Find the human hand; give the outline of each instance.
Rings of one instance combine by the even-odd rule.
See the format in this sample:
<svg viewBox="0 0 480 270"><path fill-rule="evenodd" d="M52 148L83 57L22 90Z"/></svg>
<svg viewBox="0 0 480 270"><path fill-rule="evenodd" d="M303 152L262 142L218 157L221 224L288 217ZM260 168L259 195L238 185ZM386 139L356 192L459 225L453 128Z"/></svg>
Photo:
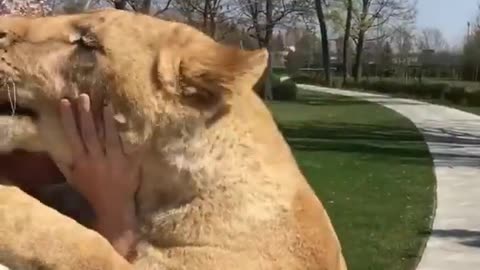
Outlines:
<svg viewBox="0 0 480 270"><path fill-rule="evenodd" d="M136 218L134 197L140 182L140 152L128 157L124 152L121 141L116 129L111 105L104 107L103 122L97 128L91 111L90 98L85 94L81 94L75 102L77 106L79 116L75 117L72 103L66 99L61 100L60 108L62 124L72 151L73 159L73 164L68 165L56 162L70 185L83 195L91 205L95 212L97 219L96 229L105 237L124 255L128 252L125 247L134 237L136 226Z"/></svg>

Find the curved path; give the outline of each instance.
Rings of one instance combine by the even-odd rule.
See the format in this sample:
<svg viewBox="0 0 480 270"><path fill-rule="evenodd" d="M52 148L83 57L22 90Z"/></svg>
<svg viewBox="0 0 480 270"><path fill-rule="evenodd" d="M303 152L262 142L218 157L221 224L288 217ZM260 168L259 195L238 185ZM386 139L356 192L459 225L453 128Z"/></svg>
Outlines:
<svg viewBox="0 0 480 270"><path fill-rule="evenodd" d="M298 85L304 89L314 91L354 97L378 103L395 111L410 119L424 135L434 161L434 169L437 181L437 207L431 235L417 270L471 270L480 269L480 116L475 115L447 107L406 99L395 98L380 95L306 85Z"/></svg>

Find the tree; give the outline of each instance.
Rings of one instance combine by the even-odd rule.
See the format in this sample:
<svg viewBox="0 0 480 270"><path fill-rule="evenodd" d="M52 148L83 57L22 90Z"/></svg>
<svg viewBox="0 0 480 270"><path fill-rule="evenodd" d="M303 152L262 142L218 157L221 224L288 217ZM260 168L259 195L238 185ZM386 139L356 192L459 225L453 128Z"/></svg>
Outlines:
<svg viewBox="0 0 480 270"><path fill-rule="evenodd" d="M64 0L62 4L59 8L61 12L69 14L78 13L89 9L93 2L92 0Z"/></svg>
<svg viewBox="0 0 480 270"><path fill-rule="evenodd" d="M175 0L175 6L184 16L190 24L198 27L202 31L215 39L217 30L217 24L225 22L229 18L223 15L223 0Z"/></svg>
<svg viewBox="0 0 480 270"><path fill-rule="evenodd" d="M299 40L303 37L304 33L304 29L294 26L290 27L285 31L285 43L286 47L288 47L295 46Z"/></svg>
<svg viewBox="0 0 480 270"><path fill-rule="evenodd" d="M241 13L236 15L238 16L252 36L257 40L259 47L267 47L270 43L274 29L280 24L292 19L300 12L305 11L305 5L302 0L236 0L237 7L240 12Z"/></svg>
<svg viewBox="0 0 480 270"><path fill-rule="evenodd" d="M325 3L321 0L315 0L315 7L320 27L321 36L322 42L322 47L323 65L325 77L325 82L329 85L331 84L330 67L330 53L328 36L328 32L324 13L324 9L323 7Z"/></svg>
<svg viewBox="0 0 480 270"><path fill-rule="evenodd" d="M353 7L353 1L351 0L347 0L347 7L346 5L347 13L346 18L344 35L343 42L342 62L343 76L343 84L345 84L348 78L348 53L350 41L350 36L352 19Z"/></svg>
<svg viewBox="0 0 480 270"><path fill-rule="evenodd" d="M279 32L275 34L274 33L271 43L271 47L272 51L280 51L284 50L286 46L285 45L283 33Z"/></svg>
<svg viewBox="0 0 480 270"><path fill-rule="evenodd" d="M480 53L480 31L475 30L464 46L463 51L463 78L465 79L477 81L479 73Z"/></svg>
<svg viewBox="0 0 480 270"><path fill-rule="evenodd" d="M173 1L174 0L156 0L158 1L152 0L109 0L110 3L111 1L116 9L126 10L130 9L139 12L147 14L151 14L157 16L169 9Z"/></svg>
<svg viewBox="0 0 480 270"><path fill-rule="evenodd" d="M349 74L350 65L349 61L352 54L350 45L352 36L352 28L354 11L359 13L353 8L359 5L353 5L358 4L358 0L342 0L328 1L324 0L324 3L328 3L328 11L326 17L328 24L331 30L335 33L343 33L343 36L337 40L337 53L342 55L341 60L343 80L343 84L347 81Z"/></svg>
<svg viewBox="0 0 480 270"><path fill-rule="evenodd" d="M463 49L462 65L463 67L463 79L468 80L472 80L477 81L479 73L480 53L480 4L478 5L477 16L475 22L472 26L471 33L468 33Z"/></svg>
<svg viewBox="0 0 480 270"><path fill-rule="evenodd" d="M293 18L301 12L305 12L305 1L301 0L236 0L236 8L239 12L237 16L240 22L242 22L244 26L250 34L257 42L259 48L266 48L271 52L271 41L274 29L281 23ZM269 59L269 63L267 67L265 82L264 98L268 99L272 98L270 79L271 69L271 59Z"/></svg>
<svg viewBox="0 0 480 270"><path fill-rule="evenodd" d="M381 48L381 53L377 62L380 70L380 76L382 77L385 75L389 76L391 68L393 64L393 52L391 44L387 41L383 46L383 48Z"/></svg>
<svg viewBox="0 0 480 270"><path fill-rule="evenodd" d="M231 22L226 22L218 26L218 32L224 33L221 38L220 42L230 45L239 47L242 49L250 50L258 48L256 41L243 29L239 27L234 21L229 21ZM223 28L224 24L226 26L224 30Z"/></svg>
<svg viewBox="0 0 480 270"><path fill-rule="evenodd" d="M399 22L403 23L412 21L416 14L415 10L416 2L411 2L414 0L358 0L354 2L360 8L354 6L354 10L361 10L358 12L354 12L354 16L356 24L355 30L356 48L356 53L353 71L356 81L359 81L361 76L362 56L363 48L368 34L371 29L386 28L386 27Z"/></svg>
<svg viewBox="0 0 480 270"><path fill-rule="evenodd" d="M44 16L50 13L52 9L52 5L51 1L43 0L2 0L0 3L0 15L12 14L19 15L35 15Z"/></svg>
<svg viewBox="0 0 480 270"><path fill-rule="evenodd" d="M314 65L319 66L317 61L323 61L322 57L320 57L321 45L320 46L321 41L315 34L309 31L304 30L302 35L295 44L288 55L287 60L287 70L289 74L293 74L297 72L300 68L306 67L310 67Z"/></svg>
<svg viewBox="0 0 480 270"><path fill-rule="evenodd" d="M407 26L401 26L396 28L392 36L392 40L395 46L397 54L397 63L401 70L406 79L407 77L408 73L408 67L410 64L410 55L413 49L414 35L412 29Z"/></svg>
<svg viewBox="0 0 480 270"><path fill-rule="evenodd" d="M417 43L418 47L420 50L424 50L431 49L437 51L444 51L448 50L448 44L440 30L436 28L424 28L417 37Z"/></svg>

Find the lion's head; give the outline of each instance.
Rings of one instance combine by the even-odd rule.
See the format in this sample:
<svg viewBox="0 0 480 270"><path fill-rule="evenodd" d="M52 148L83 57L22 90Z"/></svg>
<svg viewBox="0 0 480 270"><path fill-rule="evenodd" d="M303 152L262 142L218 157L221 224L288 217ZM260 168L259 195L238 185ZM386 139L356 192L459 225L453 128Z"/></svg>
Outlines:
<svg viewBox="0 0 480 270"><path fill-rule="evenodd" d="M267 64L267 54L265 50L247 51L221 45L202 33L183 24L164 21L149 16L114 10L103 10L82 14L39 18L9 17L0 17L0 130L1 134L0 149L7 160L9 152L20 149L32 152L45 152L67 162L71 159L59 119L59 100L64 97L74 97L83 92L91 94L93 113L100 119L102 106L107 102L111 102L115 110L118 126L127 149L145 144L160 145L172 137L198 127L207 127L228 112L230 97L244 91L250 91L261 76Z"/></svg>

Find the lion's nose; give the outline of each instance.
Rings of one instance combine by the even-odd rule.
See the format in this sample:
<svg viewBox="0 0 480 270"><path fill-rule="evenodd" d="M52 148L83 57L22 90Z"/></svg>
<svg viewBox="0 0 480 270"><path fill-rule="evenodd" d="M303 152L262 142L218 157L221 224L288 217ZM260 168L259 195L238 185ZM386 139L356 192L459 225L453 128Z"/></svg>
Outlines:
<svg viewBox="0 0 480 270"><path fill-rule="evenodd" d="M1 49L8 47L11 43L11 38L10 34L6 31L2 30L0 30L0 48L3 48Z"/></svg>

